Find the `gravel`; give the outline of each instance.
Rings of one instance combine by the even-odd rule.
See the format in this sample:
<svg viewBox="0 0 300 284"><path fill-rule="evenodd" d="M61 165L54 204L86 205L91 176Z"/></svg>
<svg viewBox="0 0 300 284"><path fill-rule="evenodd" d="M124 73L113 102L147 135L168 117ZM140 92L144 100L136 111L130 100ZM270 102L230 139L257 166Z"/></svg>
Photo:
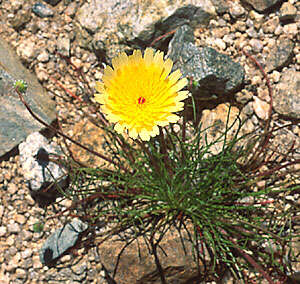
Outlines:
<svg viewBox="0 0 300 284"><path fill-rule="evenodd" d="M30 196L20 165L19 156L16 155L0 163L0 284L33 283L106 283L103 272L97 261L99 257L95 249L77 251L78 255L71 255L60 260L59 264L71 262L71 268L65 267L47 267L42 265L39 258L39 251L47 237L57 228L63 226L64 218L54 221L47 221L41 233L34 232L33 225L38 222L45 223L46 217L65 209L65 205L55 205L46 212L37 206ZM59 79L70 90L76 93L78 86L67 71L73 73L72 69L59 61L56 52L57 47L65 55L70 55L71 61L85 72L87 80L93 85L94 78L101 78L101 65L97 61L96 55L80 47L75 40L75 29L74 16L77 10L85 1L81 0L73 1L52 1L52 6L45 3L36 3L34 13L28 15L28 10L34 5L34 0L2 0L0 8L0 36L4 37L16 50L29 69L36 73L38 78L45 88L61 96L56 96L57 112L62 122L62 128L67 133L71 133L73 125L81 119L81 112L76 109L70 99L64 100L67 96L51 81L50 76ZM300 53L299 26L300 5L290 0L280 9L263 14L264 7L256 7L256 11L244 6L238 1L233 1L228 7L226 1L219 1L217 9L219 16L211 20L207 29L195 29L196 45L202 46L207 45L229 56L243 65L246 71L246 88L236 94L237 101L245 106L245 115L250 117L255 125L260 124L266 115L265 102L261 100L264 92L260 90L257 98L258 86L263 85L261 74L257 69L241 52L241 48L245 48L259 60L264 63L274 49L279 48L275 44L280 35L289 39L288 60L276 68L272 65L270 76L271 84L276 85L280 80L280 75L288 68L300 72ZM287 131L287 135L298 141L300 133L299 128L294 133ZM41 5L46 6L47 17L39 16ZM300 263L295 264L295 270L300 271ZM279 124L285 122L276 116ZM252 5L256 1L248 1ZM295 195L288 198L295 199Z"/></svg>

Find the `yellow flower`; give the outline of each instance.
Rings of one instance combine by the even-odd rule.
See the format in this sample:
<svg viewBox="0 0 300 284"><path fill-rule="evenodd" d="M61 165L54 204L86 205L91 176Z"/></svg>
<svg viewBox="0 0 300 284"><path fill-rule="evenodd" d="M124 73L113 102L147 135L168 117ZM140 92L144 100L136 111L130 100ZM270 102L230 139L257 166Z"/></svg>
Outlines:
<svg viewBox="0 0 300 284"><path fill-rule="evenodd" d="M107 66L104 71L102 82L97 82L96 85L97 94L95 94L95 100L101 104L101 111L105 114L108 121L115 124L114 129L119 133L123 133L126 129L130 137L135 139L139 136L142 140L147 141L159 134L159 130L158 126L164 127L170 123L174 123L178 121L179 117L173 113L183 110L184 103L181 101L188 97L189 91L179 91L186 86L188 82L186 78L180 79L182 73L178 70L170 74L173 64L172 60L163 58L163 52L157 51L155 54L152 48L147 48L142 56L141 50L135 50L132 55L128 56L123 52L111 61L113 68Z"/></svg>

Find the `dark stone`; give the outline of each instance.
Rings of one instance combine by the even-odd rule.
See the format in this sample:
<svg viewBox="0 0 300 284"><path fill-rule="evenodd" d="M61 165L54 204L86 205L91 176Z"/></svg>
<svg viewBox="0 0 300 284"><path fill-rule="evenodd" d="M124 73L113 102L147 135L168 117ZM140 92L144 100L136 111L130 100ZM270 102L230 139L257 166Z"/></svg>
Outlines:
<svg viewBox="0 0 300 284"><path fill-rule="evenodd" d="M57 5L61 0L42 0L45 2L53 6Z"/></svg>
<svg viewBox="0 0 300 284"><path fill-rule="evenodd" d="M277 5L278 5L283 1L281 0L242 0L245 2L249 4L256 10L260 12L266 12L273 8Z"/></svg>
<svg viewBox="0 0 300 284"><path fill-rule="evenodd" d="M266 59L266 64L265 62L266 67L266 71L269 72L280 69L286 66L291 62L293 55L294 44L293 41L287 38L279 38L276 42L275 46L271 49Z"/></svg>
<svg viewBox="0 0 300 284"><path fill-rule="evenodd" d="M22 65L14 51L0 37L0 158L2 156L14 148L32 132L40 131L43 127L40 123L34 120L21 102L18 96L14 90L14 82L21 79L27 82L28 87L25 95L25 99L35 114L36 114L47 123L50 124L55 120L55 103L50 99L49 95L38 82L35 76L31 73Z"/></svg>
<svg viewBox="0 0 300 284"><path fill-rule="evenodd" d="M180 69L183 76L192 79L195 93L201 93L209 96L214 95L225 95L233 92L239 89L243 82L245 73L243 67L239 64L234 62L229 56L219 53L215 50L213 48L207 47L200 48L194 45L193 41L190 35L191 32L189 26L181 26L176 32L169 46L169 57L174 61L174 69Z"/></svg>
<svg viewBox="0 0 300 284"><path fill-rule="evenodd" d="M212 2L216 9L217 14L222 15L228 12L229 12L229 6L228 1L224 0L212 0Z"/></svg>
<svg viewBox="0 0 300 284"><path fill-rule="evenodd" d="M70 223L66 224L65 226L61 228L56 230L46 241L43 245L40 251L40 259L43 264L50 264L65 253L68 249L74 246L79 238L81 233L85 231L89 226L77 219L75 219Z"/></svg>
<svg viewBox="0 0 300 284"><path fill-rule="evenodd" d="M55 16L53 10L48 7L42 3L38 2L39 3L35 3L32 8L33 13L42 18L51 17Z"/></svg>

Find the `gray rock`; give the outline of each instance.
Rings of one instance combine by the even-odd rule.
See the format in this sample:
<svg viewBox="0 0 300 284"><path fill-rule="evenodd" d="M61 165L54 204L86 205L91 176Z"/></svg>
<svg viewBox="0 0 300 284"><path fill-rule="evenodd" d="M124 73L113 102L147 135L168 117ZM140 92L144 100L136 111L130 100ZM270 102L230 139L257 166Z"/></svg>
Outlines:
<svg viewBox="0 0 300 284"><path fill-rule="evenodd" d="M78 219L74 219L71 223L66 224L65 226L61 228L56 230L46 241L43 245L40 251L40 261L44 264L49 264L58 258L67 251L67 250L75 245L81 233L85 231L89 226Z"/></svg>
<svg viewBox="0 0 300 284"><path fill-rule="evenodd" d="M212 0L212 2L215 7L216 11L218 15L222 15L228 12L229 10L229 5L228 1L224 0Z"/></svg>
<svg viewBox="0 0 300 284"><path fill-rule="evenodd" d="M42 0L45 2L53 6L57 5L61 0Z"/></svg>
<svg viewBox="0 0 300 284"><path fill-rule="evenodd" d="M281 78L279 82L276 86L273 96L273 106L276 112L287 117L292 118L300 119L300 98L299 94L300 84L300 72L289 69L282 73Z"/></svg>
<svg viewBox="0 0 300 284"><path fill-rule="evenodd" d="M266 71L269 72L276 70L288 65L291 62L293 55L294 44L292 40L288 39L289 38L281 37L283 38L279 38L274 46L270 51L266 59L265 66L266 64Z"/></svg>
<svg viewBox="0 0 300 284"><path fill-rule="evenodd" d="M194 85L195 94L199 93L202 96L208 96L208 100L213 95L225 95L235 91L242 85L245 73L243 68L240 64L233 62L231 58L226 55L219 53L212 48L208 47L199 48L193 44L191 35L192 31L188 26L181 26L176 32L169 45L169 50L168 54L175 64L174 65L174 69L180 69L184 77L191 78L196 85Z"/></svg>
<svg viewBox="0 0 300 284"><path fill-rule="evenodd" d="M54 11L50 8L43 4L43 3L38 2L34 4L32 8L33 13L42 18L51 17L55 16L54 15Z"/></svg>
<svg viewBox="0 0 300 284"><path fill-rule="evenodd" d="M106 1L96 0L84 4L78 11L76 17L79 23L77 33L77 38L83 47L93 49L96 45L98 53L106 53L108 58L112 58L120 51L132 48L149 46L152 41L160 36L169 32L184 24L190 24L191 26L202 25L207 25L210 19L216 15L215 9L210 0L198 0L194 1L186 0L179 0L171 6L168 1L155 1L123 0L125 1L115 0Z"/></svg>
<svg viewBox="0 0 300 284"><path fill-rule="evenodd" d="M49 124L55 120L55 106L54 101L51 100L48 94L41 86L34 75L29 72L19 61L14 51L0 38L0 157L7 153L15 147L29 135L30 133L41 130L43 126L32 118L13 89L14 82L21 79L27 82L28 86L27 92L25 98L32 110L41 118Z"/></svg>
<svg viewBox="0 0 300 284"><path fill-rule="evenodd" d="M256 10L260 12L266 12L280 2L282 1L280 0L244 0L245 2L249 4Z"/></svg>
<svg viewBox="0 0 300 284"><path fill-rule="evenodd" d="M24 177L28 183L33 197L41 205L47 205L53 201L54 201L59 191L67 186L68 182L68 178L65 169L60 166L56 163L52 162L53 155L57 155L61 154L60 150L57 145L49 144L46 138L39 133L36 132L29 135L25 141L19 145L20 159L20 163L22 167Z"/></svg>

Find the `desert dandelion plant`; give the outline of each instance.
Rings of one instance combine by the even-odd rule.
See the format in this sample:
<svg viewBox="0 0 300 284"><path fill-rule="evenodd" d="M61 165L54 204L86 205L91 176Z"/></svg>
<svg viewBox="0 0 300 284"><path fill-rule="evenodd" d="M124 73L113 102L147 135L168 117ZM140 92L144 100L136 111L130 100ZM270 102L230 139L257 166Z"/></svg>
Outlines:
<svg viewBox="0 0 300 284"><path fill-rule="evenodd" d="M114 128L119 134L127 130L130 137L135 139L139 136L142 140L147 141L151 138L159 134L159 126L163 127L171 123L176 123L180 117L174 113L183 110L184 103L182 101L188 97L189 91L181 91L188 83L186 78L181 79L181 72L177 70L171 73L173 63L171 59L164 60L164 54L160 51L154 52L152 48L147 48L143 56L140 50L135 50L132 55L128 56L123 52L112 60L112 69L109 65L105 68L102 82L96 82L96 89L95 100L101 104L101 111L105 114L108 121L115 124Z"/></svg>

